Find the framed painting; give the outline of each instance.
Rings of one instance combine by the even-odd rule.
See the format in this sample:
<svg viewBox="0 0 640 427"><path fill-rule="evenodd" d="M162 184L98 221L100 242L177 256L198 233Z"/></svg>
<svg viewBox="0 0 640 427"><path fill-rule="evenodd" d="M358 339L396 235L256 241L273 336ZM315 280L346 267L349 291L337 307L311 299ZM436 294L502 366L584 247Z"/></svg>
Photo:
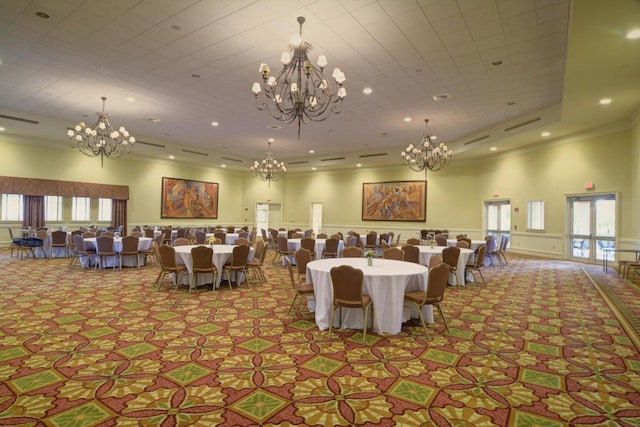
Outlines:
<svg viewBox="0 0 640 427"><path fill-rule="evenodd" d="M363 183L362 198L362 221L395 221L424 222L426 219L426 181L393 181L391 182Z"/></svg>
<svg viewBox="0 0 640 427"><path fill-rule="evenodd" d="M162 182L161 205L161 218L196 218L217 219L218 215L218 202L219 184L215 183L163 177Z"/></svg>

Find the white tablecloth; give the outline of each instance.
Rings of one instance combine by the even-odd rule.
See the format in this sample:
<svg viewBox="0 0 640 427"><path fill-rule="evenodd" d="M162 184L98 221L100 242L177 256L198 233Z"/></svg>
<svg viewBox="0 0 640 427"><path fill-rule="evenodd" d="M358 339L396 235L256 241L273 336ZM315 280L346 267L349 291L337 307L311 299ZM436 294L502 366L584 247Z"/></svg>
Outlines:
<svg viewBox="0 0 640 427"><path fill-rule="evenodd" d="M478 248L481 244L482 245L486 243L484 240L471 240L471 242L470 249L475 252ZM456 246L457 242L457 239L447 239L447 246L451 247Z"/></svg>
<svg viewBox="0 0 640 427"><path fill-rule="evenodd" d="M217 268L218 272L216 279L216 289L220 286L223 268L226 263L231 260L234 245L213 245L213 265ZM189 273L188 275L183 275L182 283L185 284L191 283L191 277L193 265L191 253L191 249L199 245L185 245L175 247L176 257L176 263L185 265ZM198 274L196 286L213 282L212 274ZM252 247L248 257L248 261L252 260L254 255L254 250ZM240 277L238 280L242 281Z"/></svg>
<svg viewBox="0 0 640 427"><path fill-rule="evenodd" d="M327 239L317 238L315 241L315 252L316 256L315 259L318 260L322 259L322 253L325 249ZM288 240L288 248L290 251L294 251L298 250L301 246L301 238L293 238ZM338 247L338 256L340 255L344 247L344 242L341 240L339 240ZM291 261L295 266L295 261L292 256ZM285 261L283 258L283 266L286 266Z"/></svg>
<svg viewBox="0 0 640 427"><path fill-rule="evenodd" d="M171 243L173 246L173 242L177 237L177 229L172 229L171 238ZM162 234L162 230L154 230L154 238Z"/></svg>
<svg viewBox="0 0 640 427"><path fill-rule="evenodd" d="M144 251L148 250L151 246L153 239L145 237L139 237L138 244L138 251ZM84 244L85 248L97 250L96 238L84 238ZM123 266L130 266L134 267L138 265L137 264L134 257L130 256L122 260ZM122 238L114 238L114 252L120 253L122 250ZM113 267L115 257L107 257L105 260L105 265L100 267ZM85 264L81 258L81 262L84 267Z"/></svg>
<svg viewBox="0 0 640 427"><path fill-rule="evenodd" d="M333 300L333 292L330 271L332 267L346 264L362 270L364 274L364 285L363 294L371 296L374 311L373 316L373 330L377 333L397 334L401 331L402 323L418 315L409 308L404 306L404 295L406 291L419 290L426 290L428 279L428 270L425 266L408 262L383 259L373 259L373 266L367 266L367 258L332 258L309 262L307 266L307 281L313 284L315 297L315 301L309 301L310 309L315 310L315 320L320 330L328 330ZM338 312L334 317L334 327L362 329L363 321L363 310L343 308L343 322L340 326ZM426 322L433 323L432 305L423 306L423 315Z"/></svg>
<svg viewBox="0 0 640 427"><path fill-rule="evenodd" d="M449 279L449 284L454 285L465 286L465 268L470 256L472 256L474 252L472 250L464 248L460 248L460 254L458 258L457 269L456 274L451 273ZM443 246L435 246L432 248L429 246L418 246L420 252L419 259L420 264L427 266L429 265L430 258L435 254L442 255Z"/></svg>

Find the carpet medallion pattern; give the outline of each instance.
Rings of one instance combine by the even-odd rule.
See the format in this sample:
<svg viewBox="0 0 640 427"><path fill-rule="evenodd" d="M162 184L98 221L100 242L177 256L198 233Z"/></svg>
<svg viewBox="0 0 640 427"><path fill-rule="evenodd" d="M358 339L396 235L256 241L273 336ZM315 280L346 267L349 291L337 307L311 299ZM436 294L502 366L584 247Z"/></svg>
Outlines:
<svg viewBox="0 0 640 427"><path fill-rule="evenodd" d="M0 255L0 425L49 426L432 426L640 426L640 289L597 266L511 255L508 266L482 269L488 285L448 286L443 307L451 331L447 333L438 315L426 338L418 320L405 323L400 334L393 336L368 335L364 346L361 331L337 330L331 338L315 326L312 313L287 315L293 293L285 269L268 264L266 285L253 280L237 289L203 287L192 293L166 285L156 293L153 284L159 269L149 266L118 271L68 270L66 259L10 259L5 249Z"/></svg>

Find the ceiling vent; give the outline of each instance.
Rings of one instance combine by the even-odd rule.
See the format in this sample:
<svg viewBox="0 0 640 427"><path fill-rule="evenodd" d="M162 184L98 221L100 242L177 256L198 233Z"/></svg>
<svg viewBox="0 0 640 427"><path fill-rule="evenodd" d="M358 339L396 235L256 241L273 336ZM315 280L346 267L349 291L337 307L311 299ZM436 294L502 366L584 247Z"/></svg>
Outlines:
<svg viewBox="0 0 640 427"><path fill-rule="evenodd" d="M528 121L520 123L521 124L514 125L510 127L504 129L504 132L507 132L536 122L541 120L541 117L537 117Z"/></svg>
<svg viewBox="0 0 640 427"><path fill-rule="evenodd" d="M337 157L333 158L321 159L322 162L328 161L332 161L345 160L345 157Z"/></svg>
<svg viewBox="0 0 640 427"><path fill-rule="evenodd" d="M9 120L19 121L21 122L33 124L39 124L39 121L32 120L23 118L5 115L0 114L0 118L6 119Z"/></svg>
<svg viewBox="0 0 640 427"><path fill-rule="evenodd" d="M243 161L242 160L226 157L221 157L222 160L225 160L234 162L239 163L243 163Z"/></svg>
<svg viewBox="0 0 640 427"><path fill-rule="evenodd" d="M387 153L377 153L375 154L367 154L359 155L359 158L364 158L381 157L386 156L389 154Z"/></svg>
<svg viewBox="0 0 640 427"><path fill-rule="evenodd" d="M209 154L200 152L184 149L180 150L185 153L186 153L203 156L209 156L207 155Z"/></svg>
<svg viewBox="0 0 640 427"><path fill-rule="evenodd" d="M166 148L165 145L154 143L138 140L136 140L135 143L159 148Z"/></svg>
<svg viewBox="0 0 640 427"><path fill-rule="evenodd" d="M489 135L484 135L484 136L474 139L470 141L465 142L463 145L468 145L484 140L489 138L491 136Z"/></svg>
<svg viewBox="0 0 640 427"><path fill-rule="evenodd" d="M308 161L297 161L293 162L289 162L287 163L289 166L294 165L308 164L310 162Z"/></svg>
<svg viewBox="0 0 640 427"><path fill-rule="evenodd" d="M450 94L446 93L439 95L435 95L432 97L435 102L439 102L446 101L452 99L452 97Z"/></svg>

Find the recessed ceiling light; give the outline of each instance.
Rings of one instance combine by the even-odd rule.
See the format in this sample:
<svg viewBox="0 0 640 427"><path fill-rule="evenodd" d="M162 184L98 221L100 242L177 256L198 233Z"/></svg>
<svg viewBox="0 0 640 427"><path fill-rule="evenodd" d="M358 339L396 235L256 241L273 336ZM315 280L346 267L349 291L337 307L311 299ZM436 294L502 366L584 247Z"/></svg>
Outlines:
<svg viewBox="0 0 640 427"><path fill-rule="evenodd" d="M412 120L412 118L410 117L406 117L402 120L404 120L404 122L411 122Z"/></svg>
<svg viewBox="0 0 640 427"><path fill-rule="evenodd" d="M226 168L227 167L226 164L221 164L222 169L223 168Z"/></svg>
<svg viewBox="0 0 640 427"><path fill-rule="evenodd" d="M4 132L6 129L4 127L0 127L0 132Z"/></svg>
<svg viewBox="0 0 640 427"><path fill-rule="evenodd" d="M363 94L367 95L372 93L372 88L367 87L363 89Z"/></svg>
<svg viewBox="0 0 640 427"><path fill-rule="evenodd" d="M490 151L497 151L497 147L493 146L491 148L490 146Z"/></svg>
<svg viewBox="0 0 640 427"><path fill-rule="evenodd" d="M44 12L38 11L37 13L36 11L36 16L37 16L44 19L49 19L50 17L50 15Z"/></svg>
<svg viewBox="0 0 640 427"><path fill-rule="evenodd" d="M154 123L159 123L163 120L156 118L148 118L144 120Z"/></svg>
<svg viewBox="0 0 640 427"><path fill-rule="evenodd" d="M267 125L266 127L269 129L280 129L283 127L279 125Z"/></svg>
<svg viewBox="0 0 640 427"><path fill-rule="evenodd" d="M219 126L219 123L215 121L212 121L211 124L211 126L215 127Z"/></svg>
<svg viewBox="0 0 640 427"><path fill-rule="evenodd" d="M430 135L430 137L433 141L434 140L438 139L437 135Z"/></svg>
<svg viewBox="0 0 640 427"><path fill-rule="evenodd" d="M361 163L356 163L358 164L355 166L360 167L363 165Z"/></svg>
<svg viewBox="0 0 640 427"><path fill-rule="evenodd" d="M174 155L170 155L169 158L169 159L173 159L171 160L175 159L175 156Z"/></svg>
<svg viewBox="0 0 640 427"><path fill-rule="evenodd" d="M629 31L626 36L629 39L636 39L640 38L640 29L635 29L630 31Z"/></svg>
<svg viewBox="0 0 640 427"><path fill-rule="evenodd" d="M602 105L607 105L611 103L612 101L612 99L610 98L603 98L599 100L599 103Z"/></svg>
<svg viewBox="0 0 640 427"><path fill-rule="evenodd" d="M314 171L318 169L316 167L312 167L312 171Z"/></svg>
<svg viewBox="0 0 640 427"><path fill-rule="evenodd" d="M546 137L550 136L550 132L546 131L542 132L541 135L542 137Z"/></svg>
<svg viewBox="0 0 640 427"><path fill-rule="evenodd" d="M314 154L315 152L315 150L311 150L313 149L309 150L309 154Z"/></svg>
<svg viewBox="0 0 640 427"><path fill-rule="evenodd" d="M133 97L126 97L126 99L125 97L126 101L130 102L134 102L137 100Z"/></svg>
<svg viewBox="0 0 640 427"><path fill-rule="evenodd" d="M269 138L268 141L269 142L271 143L275 141L274 138Z"/></svg>

